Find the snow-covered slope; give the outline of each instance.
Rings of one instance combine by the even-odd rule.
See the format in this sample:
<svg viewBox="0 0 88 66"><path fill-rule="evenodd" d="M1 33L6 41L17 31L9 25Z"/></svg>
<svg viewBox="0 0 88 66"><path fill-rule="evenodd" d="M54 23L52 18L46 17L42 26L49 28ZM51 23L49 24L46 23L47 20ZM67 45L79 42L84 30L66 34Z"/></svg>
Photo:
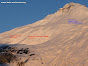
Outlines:
<svg viewBox="0 0 88 66"><path fill-rule="evenodd" d="M34 57L38 59L37 60L33 59L26 61L28 62L23 65L28 66L60 66L88 66L88 8L83 5L76 3L68 3L70 4L66 4L63 8L60 8L56 13L49 15L43 19L36 22L32 24L28 25L27 25L20 27L14 29L0 34L0 43L3 44L19 44L18 48L19 47L22 45L22 47L26 47L23 45L30 45L31 49L32 50L33 50L36 56ZM78 22L82 22L82 24L70 24L68 23L68 19L74 19L78 21ZM16 38L10 38L10 35L21 35ZM34 36L34 39L29 39L28 35L29 36ZM49 36L47 37L38 37L39 36ZM24 54L23 56L20 57L24 57ZM28 55L27 58L29 57ZM14 63L9 63L12 64ZM36 35L37 37L35 37ZM18 58L18 55L17 56Z"/></svg>

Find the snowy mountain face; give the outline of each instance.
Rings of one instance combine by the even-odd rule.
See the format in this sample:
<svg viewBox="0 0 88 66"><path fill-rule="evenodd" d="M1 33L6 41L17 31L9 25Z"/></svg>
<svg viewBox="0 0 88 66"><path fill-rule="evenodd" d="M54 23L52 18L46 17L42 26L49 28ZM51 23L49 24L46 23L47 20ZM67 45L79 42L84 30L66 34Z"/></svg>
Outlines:
<svg viewBox="0 0 88 66"><path fill-rule="evenodd" d="M0 44L3 45L7 44L9 46L0 47L0 58L1 56L2 60L0 60L1 66L5 65L12 66L88 66L88 8L84 5L83 5L76 3L68 3L70 4L66 4L63 8L61 8L55 13L47 16L43 19L36 22L32 24L23 26L22 27L18 27L14 29L0 34ZM4 61L1 61L3 60L4 58ZM12 57L9 57L10 56Z"/></svg>

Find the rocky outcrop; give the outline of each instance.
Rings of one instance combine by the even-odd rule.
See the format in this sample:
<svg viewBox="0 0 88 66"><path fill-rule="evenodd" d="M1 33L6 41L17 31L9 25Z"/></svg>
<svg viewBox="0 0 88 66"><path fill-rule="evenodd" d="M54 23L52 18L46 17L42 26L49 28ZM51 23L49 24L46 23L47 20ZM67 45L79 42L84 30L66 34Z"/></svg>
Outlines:
<svg viewBox="0 0 88 66"><path fill-rule="evenodd" d="M6 65L11 63L14 64L15 62L15 66L25 66L25 63L27 63L31 57L35 56L36 54L33 52L29 50L31 49L27 48L22 48L18 49L17 47L7 46L2 46L4 47L0 47L0 64L3 64L1 65L5 64L6 64ZM24 56L25 56L25 57L24 58Z"/></svg>

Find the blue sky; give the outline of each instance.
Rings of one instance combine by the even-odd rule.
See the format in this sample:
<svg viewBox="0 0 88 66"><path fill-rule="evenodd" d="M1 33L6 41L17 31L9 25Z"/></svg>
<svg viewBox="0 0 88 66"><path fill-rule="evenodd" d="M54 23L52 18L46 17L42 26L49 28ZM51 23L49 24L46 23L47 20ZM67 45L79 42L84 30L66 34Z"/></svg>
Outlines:
<svg viewBox="0 0 88 66"><path fill-rule="evenodd" d="M2 4L0 3L0 33L11 30L11 29L22 26L34 23L35 22L42 19L48 15L51 14L55 13L58 9L59 11L59 8L61 8L66 4L71 2L78 3L83 4L81 5L86 5L88 8L88 0L0 0L0 2L5 1L7 2L8 1L12 1L10 2L15 1L20 2L18 1L22 2L25 1L28 3L24 4Z"/></svg>

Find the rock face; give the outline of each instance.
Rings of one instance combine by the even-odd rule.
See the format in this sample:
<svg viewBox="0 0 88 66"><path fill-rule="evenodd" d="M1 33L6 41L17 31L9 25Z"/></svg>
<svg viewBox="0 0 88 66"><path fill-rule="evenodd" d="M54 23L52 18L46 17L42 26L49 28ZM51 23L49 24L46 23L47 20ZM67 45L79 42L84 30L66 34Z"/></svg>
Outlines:
<svg viewBox="0 0 88 66"><path fill-rule="evenodd" d="M14 29L0 34L0 43L4 45L4 44L13 45L13 47L15 47L13 51L11 46L10 48L9 46L10 50L5 49L5 52L10 53L14 56L16 57L16 59L12 59L11 62L7 62L4 64L11 66L45 66L88 66L88 8L83 5L76 3L68 3L70 4L66 4L63 8L60 8L56 13L46 16L45 18L34 23L29 25L27 25L20 27ZM68 19L74 19L79 22L82 22L82 24L68 24ZM14 44L18 44L16 46L16 48ZM1 53L3 51L1 50L0 50ZM13 35L13 37L10 36ZM46 36L48 37L43 37ZM31 53L30 51L31 49ZM29 37L30 36L32 37Z"/></svg>
<svg viewBox="0 0 88 66"><path fill-rule="evenodd" d="M31 60L33 60L38 59L38 55L36 54L37 53L32 50L26 47L27 48L22 47L24 48L20 47L16 47L19 45L15 46L8 46L0 47L0 64L2 65L6 64L4 65L15 66L25 66L25 64L29 62Z"/></svg>

